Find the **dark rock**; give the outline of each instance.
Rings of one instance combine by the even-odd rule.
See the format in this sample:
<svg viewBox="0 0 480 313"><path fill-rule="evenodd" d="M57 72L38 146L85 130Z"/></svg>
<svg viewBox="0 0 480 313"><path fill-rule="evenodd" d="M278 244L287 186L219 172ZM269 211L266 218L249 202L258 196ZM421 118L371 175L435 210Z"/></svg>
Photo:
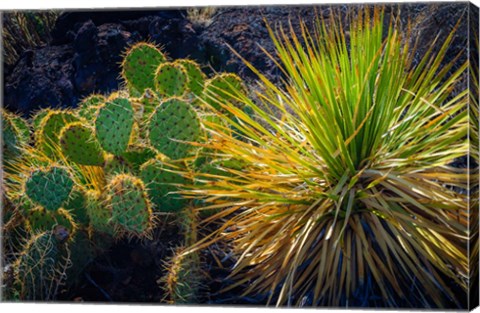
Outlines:
<svg viewBox="0 0 480 313"><path fill-rule="evenodd" d="M204 64L208 56L205 53L204 45L198 34L194 29L189 21L184 18L165 19L156 17L158 18L153 19L149 26L149 36L154 42L159 43L172 59L183 58L191 58Z"/></svg>
<svg viewBox="0 0 480 313"><path fill-rule="evenodd" d="M52 31L52 44L54 45L63 44L71 41L71 37L67 34L70 32L76 33L79 26L83 25L86 21L91 20L96 25L100 25L108 23L114 23L118 24L127 21L131 21L141 19L150 16L158 16L167 19L178 18L185 15L185 11L173 9L171 10L138 10L134 11L128 10L86 10L62 13L57 20L54 28Z"/></svg>
<svg viewBox="0 0 480 313"><path fill-rule="evenodd" d="M32 111L46 107L75 107L81 99L94 92L110 92L117 89L121 82L119 76L122 54L127 47L140 39L124 29L121 24L103 24L97 27L90 19L79 26L70 43L65 45L44 47L33 51L26 51L12 71L6 78L5 93L5 106L11 110L20 112L28 116Z"/></svg>
<svg viewBox="0 0 480 313"><path fill-rule="evenodd" d="M72 64L68 62L72 57L74 52L70 44L58 46L47 47L34 51L28 51L24 53L10 75L6 77L4 93L5 107L10 110L28 115L33 110L48 107L67 107L72 106L74 99L74 91L71 82L74 71Z"/></svg>
<svg viewBox="0 0 480 313"><path fill-rule="evenodd" d="M107 93L117 89L121 83L119 78L121 58L127 47L139 41L147 40L158 44L171 59L190 57L200 63L206 72L236 72L244 79L250 81L257 77L234 52L235 51L274 82L281 82L281 71L262 49L266 50L275 57L274 46L268 34L267 23L275 30L281 25L299 30L301 21L311 30L315 16L320 15L326 18L331 14L332 6L262 6L254 7L219 8L210 24L206 27L189 21L185 10L146 10L128 11L124 10L106 11L94 10L63 13L59 18L52 33L52 43L48 46L25 52L14 66L5 69L5 105L13 110L20 111L26 115L39 108L49 106L76 107L78 100L93 92ZM444 30L440 35L438 43L442 43L446 35L453 27L467 7L464 3L446 5L436 4L409 4L401 5L400 23L406 26L409 19L414 22L413 34L426 44L420 45L414 60L414 64L418 61L440 29ZM465 17L447 55L447 62L464 49L467 36L466 21ZM385 6L385 13L387 17L398 12L397 6ZM345 14L350 6L340 5L333 8Z"/></svg>
<svg viewBox="0 0 480 313"><path fill-rule="evenodd" d="M272 60L261 49L271 52L275 51L267 29L267 24L287 27L289 20L295 29L300 29L300 20L305 21L310 27L315 16L315 11L312 7L292 6L284 7L259 7L226 9L217 15L214 21L200 36L206 47L211 65L216 71L223 71L236 72L245 79L252 79L256 78L240 58L236 56L233 50L240 54L244 59L253 65L269 78L275 81L279 78L279 71ZM317 12L323 12L322 7L318 7Z"/></svg>
<svg viewBox="0 0 480 313"><path fill-rule="evenodd" d="M79 38L88 38L87 42L82 42L81 48L75 50L73 62L75 68L74 83L77 92L82 97L94 92L109 92L116 89L121 82L119 79L120 66L122 54L128 46L134 43L138 38L125 30L120 24L104 24L95 29L95 33L89 30L87 34L96 34L93 36L82 36ZM77 39L83 29L91 29L82 27L77 35Z"/></svg>

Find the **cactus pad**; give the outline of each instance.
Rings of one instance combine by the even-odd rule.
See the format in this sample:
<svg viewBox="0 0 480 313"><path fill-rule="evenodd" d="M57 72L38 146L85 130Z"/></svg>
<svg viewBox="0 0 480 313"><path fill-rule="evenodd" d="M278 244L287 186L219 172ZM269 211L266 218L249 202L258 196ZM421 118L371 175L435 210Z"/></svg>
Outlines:
<svg viewBox="0 0 480 313"><path fill-rule="evenodd" d="M42 207L38 206L28 212L26 219L28 229L33 232L54 230L54 226L62 226L65 230L65 234L67 238L75 232L76 226L72 216L67 210L61 209L54 211L50 211L46 210Z"/></svg>
<svg viewBox="0 0 480 313"><path fill-rule="evenodd" d="M84 125L80 122L75 122L69 124L62 129L60 136L60 143L63 154L70 160L78 164L85 165L98 166L103 165L104 159L102 150L98 142L95 137L92 129Z"/></svg>
<svg viewBox="0 0 480 313"><path fill-rule="evenodd" d="M53 233L49 231L34 236L28 241L23 250L18 261L18 273L17 277L19 286L21 286L20 294L20 298L26 300L52 300L53 288L61 283L61 275L59 269L58 257L59 255L58 244Z"/></svg>
<svg viewBox="0 0 480 313"><path fill-rule="evenodd" d="M100 108L98 115L95 121L95 125L97 138L104 150L105 150L116 155L121 155L127 148L132 130L134 121L134 114L133 109L128 99L118 98L108 102Z"/></svg>
<svg viewBox="0 0 480 313"><path fill-rule="evenodd" d="M171 304L193 304L197 303L198 294L200 290L202 277L201 274L201 265L199 256L197 252L186 254L184 254L185 248L183 247L178 247L175 252L175 253L166 265L167 270L167 274L164 278L165 286L165 293L167 302Z"/></svg>
<svg viewBox="0 0 480 313"><path fill-rule="evenodd" d="M53 212L45 210L43 207L38 206L38 207L31 209L27 214L26 218L27 228L33 231L44 231L51 230L56 223Z"/></svg>
<svg viewBox="0 0 480 313"><path fill-rule="evenodd" d="M84 270L87 266L95 257L95 252L94 247L88 235L85 231L78 231L73 238L71 244L69 245L71 265L67 270L66 275L68 279L66 284L74 284L78 278L82 275Z"/></svg>
<svg viewBox="0 0 480 313"><path fill-rule="evenodd" d="M1 117L2 121L2 150L4 154L4 158L7 160L13 158L21 154L20 148L21 144L21 134L16 127L9 117L2 113Z"/></svg>
<svg viewBox="0 0 480 313"><path fill-rule="evenodd" d="M19 133L21 142L26 143L30 142L30 127L26 120L25 120L19 116L11 114L9 117L13 125L15 126Z"/></svg>
<svg viewBox="0 0 480 313"><path fill-rule="evenodd" d="M36 132L38 133L43 120L52 110L50 109L41 109L35 113L31 120L32 120L31 123L33 127L34 132Z"/></svg>
<svg viewBox="0 0 480 313"><path fill-rule="evenodd" d="M156 211L165 212L177 212L184 208L188 202L188 200L184 198L178 193L180 190L179 185L183 185L189 183L188 179L179 174L173 172L171 168L157 160L152 160L145 164L141 167L140 176L143 181L146 185L148 193Z"/></svg>
<svg viewBox="0 0 480 313"><path fill-rule="evenodd" d="M140 95L148 88L154 89L154 83L155 71L160 64L165 61L165 56L154 45L146 43L138 43L128 50L122 64L122 75L131 93L137 93Z"/></svg>
<svg viewBox="0 0 480 313"><path fill-rule="evenodd" d="M155 158L156 153L153 149L148 146L144 145L134 145L129 147L125 153L123 154L123 158L130 164L135 171L139 170L140 166L149 160Z"/></svg>
<svg viewBox="0 0 480 313"><path fill-rule="evenodd" d="M62 128L70 123L79 121L78 117L69 112L63 111L51 111L42 119L39 128L38 133L36 136L36 141L38 148L42 150L46 155L52 158L57 157L57 148L59 145L59 136Z"/></svg>
<svg viewBox="0 0 480 313"><path fill-rule="evenodd" d="M196 113L189 103L176 98L171 98L161 103L152 115L149 122L149 140L153 147L163 154L172 159L181 159L187 157L195 147L188 143L198 141L201 134L201 128L199 120Z"/></svg>
<svg viewBox="0 0 480 313"><path fill-rule="evenodd" d="M150 89L146 89L144 93L140 99L139 98L139 102L142 106L143 110L143 119L144 119L150 116L155 109L160 103L160 98Z"/></svg>
<svg viewBox="0 0 480 313"><path fill-rule="evenodd" d="M222 107L220 103L225 103L230 102L239 106L240 106L239 102L235 100L235 95L245 92L245 88L240 77L234 74L230 73L226 73L217 75L212 78L205 83L204 99L208 103L214 108L219 111L225 113L225 111Z"/></svg>
<svg viewBox="0 0 480 313"><path fill-rule="evenodd" d="M71 193L69 198L63 206L65 210L69 211L73 218L76 223L82 226L86 226L89 222L89 218L87 214L86 207L86 201L84 192L77 188L74 188Z"/></svg>
<svg viewBox="0 0 480 313"><path fill-rule="evenodd" d="M48 210L57 210L68 198L73 186L73 182L68 172L64 168L53 166L45 170L41 169L34 170L26 181L25 188L26 193L31 200L41 205Z"/></svg>
<svg viewBox="0 0 480 313"><path fill-rule="evenodd" d="M202 95L206 78L205 74L202 71L197 63L191 60L185 59L175 61L182 65L185 69L187 74L188 80L187 88L196 96L200 96Z"/></svg>
<svg viewBox="0 0 480 313"><path fill-rule="evenodd" d="M146 235L151 228L153 215L143 182L139 179L131 175L120 174L113 178L107 188L108 198L108 202L112 212L112 221L117 227L120 232L138 236Z"/></svg>
<svg viewBox="0 0 480 313"><path fill-rule="evenodd" d="M129 163L122 157L114 156L115 155L110 155L106 158L104 168L105 175L116 175L122 173L130 172L131 171L131 167Z"/></svg>
<svg viewBox="0 0 480 313"><path fill-rule="evenodd" d="M105 233L110 235L114 235L114 230L110 223L111 214L111 210L106 206L104 204L99 193L95 191L86 191L86 209L88 217L90 221L91 228L97 232Z"/></svg>
<svg viewBox="0 0 480 313"><path fill-rule="evenodd" d="M180 63L172 62L161 64L157 69L155 75L155 89L162 98L174 96L181 96L185 93L187 89L188 79L187 73L184 67Z"/></svg>
<svg viewBox="0 0 480 313"><path fill-rule="evenodd" d="M104 96L96 94L93 94L82 100L78 108L78 115L81 117L85 118L87 120L94 120L94 119L99 108L102 104L106 102L106 98Z"/></svg>

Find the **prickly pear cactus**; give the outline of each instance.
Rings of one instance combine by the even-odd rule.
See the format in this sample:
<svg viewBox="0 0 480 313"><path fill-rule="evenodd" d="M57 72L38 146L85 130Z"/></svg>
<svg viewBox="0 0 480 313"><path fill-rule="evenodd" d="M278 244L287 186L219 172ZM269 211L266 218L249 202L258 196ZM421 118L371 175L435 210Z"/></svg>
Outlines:
<svg viewBox="0 0 480 313"><path fill-rule="evenodd" d="M17 271L16 280L20 290L20 300L51 300L55 299L56 293L64 278L61 274L64 267L65 269L65 261L60 260L59 255L58 243L53 232L47 231L33 236L26 244L23 251L20 256L16 265Z"/></svg>
<svg viewBox="0 0 480 313"><path fill-rule="evenodd" d="M54 159L58 158L59 136L62 128L68 124L79 121L79 118L72 113L67 111L49 111L47 115L41 119L38 131L36 134L36 141L37 147L45 153L49 157Z"/></svg>
<svg viewBox="0 0 480 313"><path fill-rule="evenodd" d="M135 144L137 145L132 145L128 147L127 151L123 154L123 158L131 165L134 171L138 171L143 164L152 159L156 157L156 153L149 145Z"/></svg>
<svg viewBox="0 0 480 313"><path fill-rule="evenodd" d="M20 141L24 144L28 144L30 140L30 138L31 132L30 127L26 120L22 118L19 116L13 114L9 114L9 118L12 123L18 131L20 139Z"/></svg>
<svg viewBox="0 0 480 313"><path fill-rule="evenodd" d="M147 88L154 89L154 82L155 72L158 66L166 60L165 56L152 44L142 42L135 45L128 50L122 64L122 75L131 94L140 96Z"/></svg>
<svg viewBox="0 0 480 313"><path fill-rule="evenodd" d="M166 267L168 272L164 279L165 287L166 301L171 304L193 304L197 303L198 296L201 285L201 270L199 257L197 253L184 254L185 248L183 247L178 247Z"/></svg>
<svg viewBox="0 0 480 313"><path fill-rule="evenodd" d="M186 250L182 245L176 249L175 253L167 264L167 274L164 278L165 284L165 292L167 297L167 301L171 303L182 304L189 304L197 302L202 285L202 278L201 261L199 251L186 252ZM197 242L197 233L198 221L197 212L191 208L185 207L179 214L180 229L183 235L185 248L191 246Z"/></svg>
<svg viewBox="0 0 480 313"><path fill-rule="evenodd" d="M165 212L177 212L184 208L188 201L179 194L179 189L178 185L187 184L189 180L179 174L175 173L173 168L170 168L165 164L157 160L151 160L143 165L140 170L140 176L145 184L156 211Z"/></svg>
<svg viewBox="0 0 480 313"><path fill-rule="evenodd" d="M97 94L93 94L87 97L88 98L83 99L79 105L78 111L78 115L88 121L90 120L94 120L95 117L99 108L102 104L106 102L106 98L102 95Z"/></svg>
<svg viewBox="0 0 480 313"><path fill-rule="evenodd" d="M189 103L177 98L170 98L160 104L150 118L148 130L150 143L156 149L160 152L173 160L185 158L191 154L194 148L189 142L195 142L199 140L201 136L201 127L199 119L195 111Z"/></svg>
<svg viewBox="0 0 480 313"><path fill-rule="evenodd" d="M1 115L2 129L2 149L5 160L8 161L20 155L21 153L22 137L21 133L12 121L3 111Z"/></svg>
<svg viewBox="0 0 480 313"><path fill-rule="evenodd" d="M195 62L191 60L185 59L181 59L176 61L183 66L186 72L188 79L187 87L190 92L197 96L201 96L203 93L204 86L206 78L205 74L202 71L199 65Z"/></svg>
<svg viewBox="0 0 480 313"><path fill-rule="evenodd" d="M75 122L67 125L62 129L60 136L60 144L63 154L70 160L78 164L84 165L99 166L103 165L104 159L104 153L94 135L94 131L82 122Z"/></svg>
<svg viewBox="0 0 480 313"><path fill-rule="evenodd" d="M121 155L127 148L130 138L134 121L134 112L129 100L124 98L117 98L104 104L99 110L98 115L95 121L96 135L100 144L104 150L115 155Z"/></svg>
<svg viewBox="0 0 480 313"><path fill-rule="evenodd" d="M205 83L204 100L214 108L220 112L227 113L222 107L222 103L230 102L234 104L239 103L235 98L237 94L246 91L242 81L240 77L234 74L230 73L226 73L217 75L210 79Z"/></svg>
<svg viewBox="0 0 480 313"><path fill-rule="evenodd" d="M147 236L153 225L153 218L151 206L148 199L143 182L139 179L133 176L124 174L120 174L113 178L107 188L107 192L108 196L107 201L112 213L111 222L118 228L119 232L124 233L130 236Z"/></svg>
<svg viewBox="0 0 480 313"><path fill-rule="evenodd" d="M70 212L60 207L54 214L55 219L57 224L54 231L56 237L59 242L64 242L71 238L75 233L77 229L77 225L75 222L73 217Z"/></svg>
<svg viewBox="0 0 480 313"><path fill-rule="evenodd" d="M136 102L138 103L142 110L141 115L140 121L142 121L142 122L148 118L159 104L161 103L160 99L152 89L145 89L145 90L141 98L138 98Z"/></svg>
<svg viewBox="0 0 480 313"><path fill-rule="evenodd" d="M48 210L54 211L60 208L62 205L68 198L73 187L73 182L68 171L64 168L56 166L52 166L44 169L39 169L32 171L25 184L25 191L29 198L34 202L41 205Z"/></svg>
<svg viewBox="0 0 480 313"><path fill-rule="evenodd" d="M69 212L72 216L76 224L80 227L84 227L89 224L89 218L86 209L86 197L84 191L75 186L71 193L69 198L63 206L63 208Z"/></svg>
<svg viewBox="0 0 480 313"><path fill-rule="evenodd" d="M104 167L104 172L106 176L114 176L121 173L127 173L131 172L131 165L122 157L115 156L113 155L109 155L106 159Z"/></svg>
<svg viewBox="0 0 480 313"><path fill-rule="evenodd" d="M105 233L109 235L115 235L115 232L110 222L111 215L111 210L104 202L100 193L94 190L86 191L86 209L88 217L90 222L91 230L95 230L97 232Z"/></svg>
<svg viewBox="0 0 480 313"><path fill-rule="evenodd" d="M34 233L46 231L51 231L55 233L59 242L65 242L75 233L77 226L71 214L67 210L61 209L54 211L49 211L39 206L29 211L26 217L26 227L29 231Z"/></svg>
<svg viewBox="0 0 480 313"><path fill-rule="evenodd" d="M48 211L40 206L36 206L38 207L32 209L27 213L26 220L26 225L28 229L34 232L43 231L50 231L56 225L56 221L54 217L54 213L52 211Z"/></svg>
<svg viewBox="0 0 480 313"><path fill-rule="evenodd" d="M67 270L66 275L67 279L66 283L68 287L72 286L78 281L82 274L84 270L88 265L96 256L94 245L92 241L88 235L85 231L78 231L73 238L68 244L69 258L71 262L71 266ZM66 249L61 250L65 256Z"/></svg>
<svg viewBox="0 0 480 313"><path fill-rule="evenodd" d="M41 109L36 112L31 119L31 124L33 127L34 133L38 134L40 129L40 126L43 120L51 111L50 109Z"/></svg>
<svg viewBox="0 0 480 313"><path fill-rule="evenodd" d="M157 69L155 75L155 89L159 95L163 98L175 96L181 96L187 91L188 83L188 78L187 73L185 69L180 63L174 62L168 62L160 65Z"/></svg>

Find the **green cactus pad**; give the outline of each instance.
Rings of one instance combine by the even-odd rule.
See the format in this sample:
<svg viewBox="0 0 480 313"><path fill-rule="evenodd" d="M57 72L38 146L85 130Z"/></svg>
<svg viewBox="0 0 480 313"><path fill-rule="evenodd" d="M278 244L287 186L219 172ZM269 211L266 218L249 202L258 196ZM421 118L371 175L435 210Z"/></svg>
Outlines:
<svg viewBox="0 0 480 313"><path fill-rule="evenodd" d="M32 232L56 230L56 226L60 226L64 228L65 232L62 236L70 237L74 233L76 229L76 225L71 214L67 210L61 209L54 211L50 211L46 210L42 207L38 206L28 212L26 219L27 227Z"/></svg>
<svg viewBox="0 0 480 313"><path fill-rule="evenodd" d="M43 231L52 230L56 223L53 212L45 210L43 207L38 206L38 207L32 209L28 212L26 217L27 229L34 231Z"/></svg>
<svg viewBox="0 0 480 313"><path fill-rule="evenodd" d="M78 114L81 118L82 117L88 121L94 120L98 110L101 105L106 102L106 98L103 95L93 94L82 100L78 108Z"/></svg>
<svg viewBox="0 0 480 313"><path fill-rule="evenodd" d="M139 179L130 175L120 174L113 178L107 188L108 199L109 206L112 211L112 221L121 233L127 233L128 235L143 236L147 234L151 228L153 215L143 182Z"/></svg>
<svg viewBox="0 0 480 313"><path fill-rule="evenodd" d="M22 144L21 134L10 118L2 112L1 116L2 128L2 149L4 157L7 161L20 155L21 153L20 148Z"/></svg>
<svg viewBox="0 0 480 313"><path fill-rule="evenodd" d="M75 188L71 193L69 198L63 206L65 210L69 211L77 225L84 227L89 224L89 218L86 209L86 200L84 192L79 189L80 188Z"/></svg>
<svg viewBox="0 0 480 313"><path fill-rule="evenodd" d="M160 103L160 98L150 89L146 89L144 93L140 99L139 98L139 102L142 106L143 110L143 119L145 119L151 115L155 109Z"/></svg>
<svg viewBox="0 0 480 313"><path fill-rule="evenodd" d="M220 103L225 103L230 102L239 106L241 105L235 99L235 95L245 92L245 88L242 81L240 77L234 74L230 73L222 73L224 74L217 75L212 78L205 83L204 100L214 108L219 111L225 113L225 111L222 107Z"/></svg>
<svg viewBox="0 0 480 313"><path fill-rule="evenodd" d="M155 158L156 153L153 149L148 146L144 145L133 145L128 147L127 151L122 155L125 160L131 165L134 171L138 171L141 165L151 159Z"/></svg>
<svg viewBox="0 0 480 313"><path fill-rule="evenodd" d="M181 59L176 61L182 65L185 69L187 74L188 80L187 88L192 93L197 96L202 96L203 92L206 76L202 71L199 65L195 62L191 60L185 59Z"/></svg>
<svg viewBox="0 0 480 313"><path fill-rule="evenodd" d="M92 129L79 122L69 124L62 129L60 136L60 145L62 149L62 153L71 161L83 165L94 165L98 166L103 165L104 160L103 151L94 134Z"/></svg>
<svg viewBox="0 0 480 313"><path fill-rule="evenodd" d="M155 89L158 94L163 98L174 96L182 96L186 92L188 85L188 78L187 73L185 69L181 64L177 63L172 63L170 62L161 64L157 69L155 75Z"/></svg>
<svg viewBox="0 0 480 313"><path fill-rule="evenodd" d="M10 200L17 211L19 213L24 217L26 217L30 211L38 206L24 193L21 194L16 196L11 199Z"/></svg>
<svg viewBox="0 0 480 313"><path fill-rule="evenodd" d="M165 283L165 300L171 304L194 304L198 302L198 296L202 283L201 265L200 258L197 252L186 254L183 252L187 249L183 247L178 247L175 252L175 253L166 265L167 273L163 279Z"/></svg>
<svg viewBox="0 0 480 313"><path fill-rule="evenodd" d="M98 115L95 121L96 134L97 138L104 150L115 155L121 155L127 148L132 130L134 121L134 114L133 109L128 99L118 98L108 102L100 108Z"/></svg>
<svg viewBox="0 0 480 313"><path fill-rule="evenodd" d="M109 176L113 176L122 173L126 173L131 172L131 167L129 163L122 157L120 157L111 155L106 158L104 168L105 175Z"/></svg>
<svg viewBox="0 0 480 313"><path fill-rule="evenodd" d="M45 154L51 158L58 158L59 136L62 129L64 127L68 124L79 121L79 118L69 112L65 111L51 111L42 119L37 133L36 138L37 147L45 153Z"/></svg>
<svg viewBox="0 0 480 313"><path fill-rule="evenodd" d="M154 89L154 82L155 72L158 66L165 61L165 57L161 52L161 51L151 44L142 42L135 45L130 49L127 52L122 64L122 75L131 94L132 93L141 95L147 88Z"/></svg>
<svg viewBox="0 0 480 313"><path fill-rule="evenodd" d="M9 117L11 121L18 131L22 142L26 144L30 141L30 134L31 132L30 127L27 121L19 116L11 114Z"/></svg>
<svg viewBox="0 0 480 313"><path fill-rule="evenodd" d="M179 174L172 172L173 169L157 160L152 160L142 166L140 172L140 176L146 186L148 194L156 211L165 212L177 212L184 208L189 201L181 196L178 192L182 189L177 186L189 183L189 180Z"/></svg>
<svg viewBox="0 0 480 313"><path fill-rule="evenodd" d="M94 135L93 130L89 127L85 126L80 122L75 122L67 125L62 129L60 136L60 145L63 153L69 160L82 165L99 166L103 165L104 159L103 152L99 144Z"/></svg>
<svg viewBox="0 0 480 313"><path fill-rule="evenodd" d="M31 121L31 123L33 127L34 132L38 134L41 125L44 118L51 112L53 112L52 110L47 108L48 109L42 109L36 112L32 118Z"/></svg>
<svg viewBox="0 0 480 313"><path fill-rule="evenodd" d="M149 139L152 146L160 152L173 160L185 158L196 148L187 142L197 142L201 135L201 126L197 115L194 109L186 102L176 98L171 98L161 103L157 108L150 118L148 130L149 132Z"/></svg>
<svg viewBox="0 0 480 313"><path fill-rule="evenodd" d="M51 300L51 287L62 283L60 271L58 243L53 232L47 231L34 236L27 242L18 260L17 267L18 273L17 278L20 289L20 298L24 300Z"/></svg>
<svg viewBox="0 0 480 313"><path fill-rule="evenodd" d="M77 279L79 279L84 272L84 270L87 266L96 256L94 247L88 235L85 231L78 231L72 239L69 245L69 258L72 264L67 270L66 275L68 279L67 282L67 286L70 286L76 283ZM68 257L65 254L64 257Z"/></svg>
<svg viewBox="0 0 480 313"><path fill-rule="evenodd" d="M86 209L88 217L90 221L90 225L93 230L97 232L104 233L111 235L114 235L114 229L110 222L111 214L111 210L105 205L101 199L101 195L95 191L86 191Z"/></svg>
<svg viewBox="0 0 480 313"><path fill-rule="evenodd" d="M47 169L38 169L33 171L30 175L25 184L25 192L32 201L41 205L48 210L56 210L62 206L62 205L68 198L73 186L73 182L68 172L64 168L53 166Z"/></svg>
<svg viewBox="0 0 480 313"><path fill-rule="evenodd" d="M77 226L72 215L71 216L70 212L62 208L54 212L54 216L58 225L63 227L57 227L55 230L55 234L57 238L60 242L66 241L68 239L72 238L75 232L76 232Z"/></svg>

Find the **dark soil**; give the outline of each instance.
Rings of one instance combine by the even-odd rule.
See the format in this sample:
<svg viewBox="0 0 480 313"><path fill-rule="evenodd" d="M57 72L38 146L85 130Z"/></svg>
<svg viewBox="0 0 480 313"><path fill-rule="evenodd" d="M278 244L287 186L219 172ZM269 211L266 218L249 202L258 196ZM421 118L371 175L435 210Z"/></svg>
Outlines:
<svg viewBox="0 0 480 313"><path fill-rule="evenodd" d="M5 73L3 91L5 108L28 117L39 108L50 107L70 108L76 106L81 99L94 92L105 94L121 88L122 82L119 74L122 54L130 46L139 41L149 40L158 44L172 59L189 57L200 63L207 72L221 71L236 72L243 78L250 81L255 79L254 75L232 51L234 50L270 78L278 82L280 75L279 69L262 51L261 47L274 54L273 45L268 35L266 23L288 25L289 20L294 29L298 29L302 19L310 28L316 14L327 18L334 8L346 13L347 6L328 7L324 6L272 6L268 7L254 7L220 8L212 18L212 23L206 27L194 24L188 20L185 10L104 11L85 11L65 12L60 16L52 33L52 40L49 45L24 52L13 66L4 65ZM164 273L163 262L181 241L177 228L171 225L158 230L152 240L117 242L108 252L91 262L75 287L63 291L60 299L69 301L160 302L164 297L157 281ZM410 18L414 23L413 35L419 37L418 59L424 53L441 28L439 44L463 15L463 19L448 54L447 61L451 60L466 47L468 38L466 13L469 5L465 3L407 4L386 7L387 16L400 9L400 19L405 26ZM200 302L222 304L264 304L266 298L260 295L256 298L238 297L238 291L217 295L218 291L230 282L225 279L233 262L220 250L203 253L211 276ZM224 260L223 268L215 265L211 253Z"/></svg>

